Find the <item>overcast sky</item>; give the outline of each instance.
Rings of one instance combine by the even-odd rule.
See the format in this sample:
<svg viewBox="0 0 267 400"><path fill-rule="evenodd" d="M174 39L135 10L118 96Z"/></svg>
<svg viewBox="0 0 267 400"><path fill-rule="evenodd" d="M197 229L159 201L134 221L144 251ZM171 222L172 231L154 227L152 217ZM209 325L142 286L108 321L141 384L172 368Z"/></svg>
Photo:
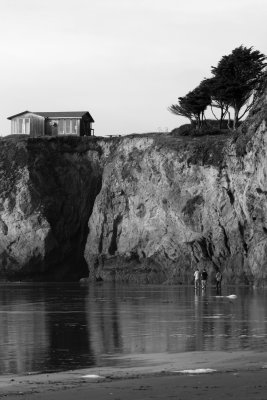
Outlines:
<svg viewBox="0 0 267 400"><path fill-rule="evenodd" d="M172 115L166 107L177 102L177 98L195 88L204 77L210 76L210 67L218 63L221 57L242 44L267 54L267 0L63 0L0 0L0 48L1 52L0 71L1 106L0 111L0 135L9 134L11 123L5 119L9 116L26 110L35 111L89 111L95 120L95 135L122 134L149 132L174 128L187 121L183 118Z"/></svg>

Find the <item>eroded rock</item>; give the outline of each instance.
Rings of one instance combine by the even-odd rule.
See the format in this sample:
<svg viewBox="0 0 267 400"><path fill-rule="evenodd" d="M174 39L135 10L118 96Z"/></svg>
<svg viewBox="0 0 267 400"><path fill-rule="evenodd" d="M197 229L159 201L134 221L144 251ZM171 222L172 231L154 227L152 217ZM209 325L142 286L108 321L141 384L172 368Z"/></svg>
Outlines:
<svg viewBox="0 0 267 400"><path fill-rule="evenodd" d="M130 137L122 139L104 168L102 187L96 199L93 211L89 221L89 234L85 250L85 257L89 266L91 279L96 279L100 277L105 280L151 282L191 283L192 279L192 272L195 266L206 266L212 281L218 266L223 272L224 280L230 283L246 283L261 284L267 281L267 162L266 95L264 94L237 135L191 138L171 138L170 135L143 137Z"/></svg>

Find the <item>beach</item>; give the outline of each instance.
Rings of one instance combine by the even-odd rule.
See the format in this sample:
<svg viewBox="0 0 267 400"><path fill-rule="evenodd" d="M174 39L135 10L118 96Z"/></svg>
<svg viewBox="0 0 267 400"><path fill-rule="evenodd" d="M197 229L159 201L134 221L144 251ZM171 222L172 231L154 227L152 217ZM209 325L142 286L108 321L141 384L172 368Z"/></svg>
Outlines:
<svg viewBox="0 0 267 400"><path fill-rule="evenodd" d="M131 357L131 366L122 368L110 367L102 367L53 373L6 376L0 378L0 398L11 399L21 398L33 400L51 399L64 400L73 399L77 400L94 399L98 400L111 399L117 400L154 399L218 399L222 400L232 398L236 399L267 400L267 352L244 351L232 352L211 352L200 352L172 354L156 354L146 355L138 354Z"/></svg>

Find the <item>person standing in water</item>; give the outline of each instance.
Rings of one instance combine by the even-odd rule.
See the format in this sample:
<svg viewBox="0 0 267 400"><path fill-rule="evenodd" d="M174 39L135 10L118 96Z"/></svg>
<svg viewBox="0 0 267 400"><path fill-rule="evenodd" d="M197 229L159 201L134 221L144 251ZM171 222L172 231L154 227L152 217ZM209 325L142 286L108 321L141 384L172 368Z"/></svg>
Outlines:
<svg viewBox="0 0 267 400"><path fill-rule="evenodd" d="M201 282L202 290L205 290L207 285L208 274L205 268L204 268L201 274Z"/></svg>
<svg viewBox="0 0 267 400"><path fill-rule="evenodd" d="M194 281L195 289L198 289L200 286L200 272L198 268L197 267L194 273Z"/></svg>

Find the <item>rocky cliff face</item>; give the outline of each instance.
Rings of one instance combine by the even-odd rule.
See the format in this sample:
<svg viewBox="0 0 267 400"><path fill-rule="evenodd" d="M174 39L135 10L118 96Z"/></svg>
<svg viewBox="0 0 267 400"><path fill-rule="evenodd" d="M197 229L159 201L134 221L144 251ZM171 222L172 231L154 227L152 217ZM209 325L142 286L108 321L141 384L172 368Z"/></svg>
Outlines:
<svg viewBox="0 0 267 400"><path fill-rule="evenodd" d="M221 135L191 138L185 137L174 137L169 134L136 135L112 139L90 138L47 138L43 139L7 138L0 141L1 162L0 169L0 275L9 279L38 279L47 280L78 279L89 274L91 280L97 279L138 282L171 283L190 283L195 266L207 266L211 280L218 266L223 272L224 280L233 283L267 284L267 100L266 91L259 100L237 135Z"/></svg>
<svg viewBox="0 0 267 400"><path fill-rule="evenodd" d="M90 269L90 276L93 280L99 277L105 280L152 282L191 283L194 266L207 266L210 277L214 277L217 267L222 269L225 281L233 283L246 283L261 284L267 281L267 133L266 125L267 109L267 95L264 94L254 108L246 122L236 136L228 137L219 136L190 139L153 136L125 138L119 143L104 169L101 190L96 199L93 211L89 221L89 233L85 250L85 257Z"/></svg>
<svg viewBox="0 0 267 400"><path fill-rule="evenodd" d="M48 280L77 279L89 273L83 256L83 252L88 230L87 225L94 204L95 198L101 187L102 167L100 159L104 152L93 138L63 138L29 139L21 137L14 137L1 140L0 145L1 160L0 175L0 277L9 279Z"/></svg>

